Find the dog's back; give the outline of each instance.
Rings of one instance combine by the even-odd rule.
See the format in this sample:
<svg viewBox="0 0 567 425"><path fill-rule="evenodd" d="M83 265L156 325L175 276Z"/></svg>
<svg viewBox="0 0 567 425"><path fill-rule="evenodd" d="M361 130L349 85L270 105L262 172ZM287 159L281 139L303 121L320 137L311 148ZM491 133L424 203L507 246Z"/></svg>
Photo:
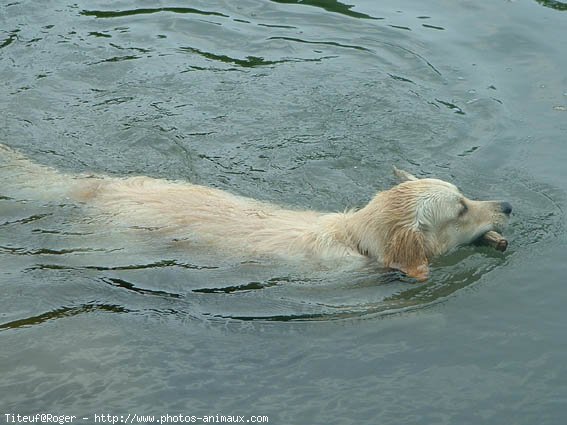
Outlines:
<svg viewBox="0 0 567 425"><path fill-rule="evenodd" d="M0 165L3 174L10 182L3 187L4 194L16 193L20 196L51 201L64 199L83 204L90 211L98 216L103 216L115 223L130 227L152 229L178 240L236 254L266 255L284 257L330 259L359 254L345 246L336 243L337 234L332 231L334 222L341 219L344 214L326 214L314 211L286 209L272 204L236 195L217 189L183 182L152 178L143 176L123 178L87 174L71 175L34 163L10 148L0 145Z"/></svg>
<svg viewBox="0 0 567 425"><path fill-rule="evenodd" d="M343 214L326 214L318 212L286 209L269 203L235 195L221 190L187 183L140 176L128 178L99 177L83 179L73 190L73 197L78 200L93 205L123 221L146 227L154 227L173 234L179 239L186 239L226 251L252 253L258 255L266 254L287 257L311 255L315 257L341 257L345 255L345 246L339 246L341 253L333 251L337 248L335 236L326 231L331 221L339 219Z"/></svg>

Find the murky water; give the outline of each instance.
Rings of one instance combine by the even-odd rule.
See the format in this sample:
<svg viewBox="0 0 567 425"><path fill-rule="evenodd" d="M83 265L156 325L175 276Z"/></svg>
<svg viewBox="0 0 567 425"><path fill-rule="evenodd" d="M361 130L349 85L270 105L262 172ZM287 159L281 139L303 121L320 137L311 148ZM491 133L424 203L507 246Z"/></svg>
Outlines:
<svg viewBox="0 0 567 425"><path fill-rule="evenodd" d="M10 170L0 166L0 413L49 413L80 416L80 423L94 423L94 415L268 415L269 423L296 424L562 423L567 395L565 324L565 240L567 100L567 5L558 1L446 3L355 1L353 6L335 1L247 0L236 2L43 2L17 1L0 4L0 141L38 162L65 171L182 179L277 203L321 210L339 210L363 204L377 191L392 185L391 165L452 181L472 198L509 200L515 209L507 235L511 246L505 254L480 246L464 247L434 262L428 283L416 284L397 273L374 268L352 271L302 269L265 261L243 263L170 246L151 234L117 229L72 202L50 195L52 187L37 195L14 186Z"/></svg>

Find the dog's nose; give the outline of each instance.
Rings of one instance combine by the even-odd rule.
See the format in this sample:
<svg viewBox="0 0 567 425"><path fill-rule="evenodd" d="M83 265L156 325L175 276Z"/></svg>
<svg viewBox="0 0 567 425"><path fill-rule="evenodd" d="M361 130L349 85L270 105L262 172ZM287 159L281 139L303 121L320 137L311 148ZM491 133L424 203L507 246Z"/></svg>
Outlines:
<svg viewBox="0 0 567 425"><path fill-rule="evenodd" d="M505 215L510 215L512 211L512 207L510 203L506 202L502 202L500 205L500 206L502 213L507 214Z"/></svg>

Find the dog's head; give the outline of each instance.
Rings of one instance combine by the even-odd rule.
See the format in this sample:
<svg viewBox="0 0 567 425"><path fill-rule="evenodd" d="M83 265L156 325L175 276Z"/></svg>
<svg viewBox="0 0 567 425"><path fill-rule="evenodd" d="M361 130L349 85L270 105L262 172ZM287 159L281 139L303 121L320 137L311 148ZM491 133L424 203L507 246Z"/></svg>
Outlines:
<svg viewBox="0 0 567 425"><path fill-rule="evenodd" d="M507 223L512 208L509 203L498 201L477 201L466 198L455 185L441 180L429 178L419 179L407 172L395 169L395 174L402 182L388 191L380 192L369 205L376 215L375 223L381 238L383 262L386 266L399 269L411 276L422 280L427 278L429 261L435 256L443 254L458 246L472 242L491 230L501 232Z"/></svg>

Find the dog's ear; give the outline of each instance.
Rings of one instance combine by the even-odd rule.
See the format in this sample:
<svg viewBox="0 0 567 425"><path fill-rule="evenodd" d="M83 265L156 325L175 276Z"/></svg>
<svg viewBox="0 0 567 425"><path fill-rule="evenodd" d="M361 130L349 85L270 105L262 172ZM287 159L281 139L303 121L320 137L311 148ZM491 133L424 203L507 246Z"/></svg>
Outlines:
<svg viewBox="0 0 567 425"><path fill-rule="evenodd" d="M418 178L411 174L403 170L401 170L394 166L393 171L394 175L398 178L400 182L410 181L414 181L419 179Z"/></svg>
<svg viewBox="0 0 567 425"><path fill-rule="evenodd" d="M428 260L426 255L424 238L422 233L419 230L411 228L401 228L394 232L385 252L384 261L386 267L394 268L400 270L409 276L421 281L428 279L429 269Z"/></svg>

